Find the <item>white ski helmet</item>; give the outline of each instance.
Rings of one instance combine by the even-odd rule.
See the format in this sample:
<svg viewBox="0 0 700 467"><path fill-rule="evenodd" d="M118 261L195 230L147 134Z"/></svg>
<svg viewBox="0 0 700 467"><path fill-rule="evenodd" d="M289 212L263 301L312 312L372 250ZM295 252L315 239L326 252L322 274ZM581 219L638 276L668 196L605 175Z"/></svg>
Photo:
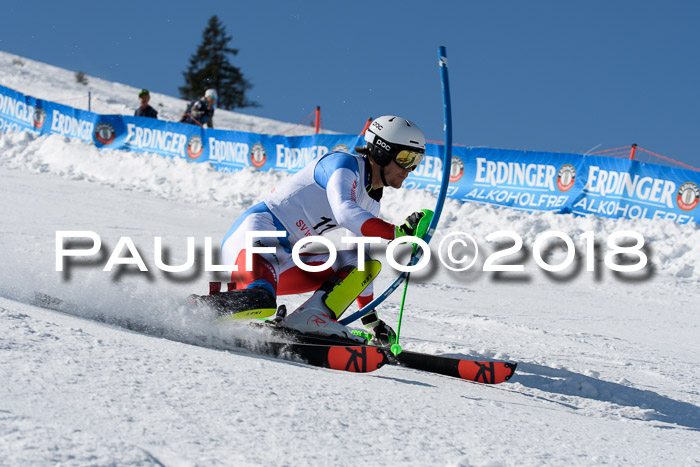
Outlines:
<svg viewBox="0 0 700 467"><path fill-rule="evenodd" d="M215 89L211 88L205 91L205 97L210 97L216 100L218 97L217 91Z"/></svg>
<svg viewBox="0 0 700 467"><path fill-rule="evenodd" d="M391 161L395 160L397 164L403 168L412 170L419 165L425 155L425 138L422 131L415 123L403 118L389 115L379 117L373 121L365 132L364 137L373 160L383 167L389 165Z"/></svg>

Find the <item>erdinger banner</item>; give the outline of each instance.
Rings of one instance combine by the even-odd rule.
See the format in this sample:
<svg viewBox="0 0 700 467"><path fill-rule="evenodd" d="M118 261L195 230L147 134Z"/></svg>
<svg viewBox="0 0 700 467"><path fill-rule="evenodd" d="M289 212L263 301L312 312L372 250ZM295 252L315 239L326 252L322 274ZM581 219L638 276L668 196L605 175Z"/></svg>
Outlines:
<svg viewBox="0 0 700 467"><path fill-rule="evenodd" d="M159 120L150 118L126 116L111 116L103 116L96 133L103 134L101 138L96 136L98 146L108 146L114 148L128 149L133 151L154 153L168 157L175 157L200 162L208 160L202 129L197 126ZM108 135L113 131L116 136L112 142L104 142L103 138Z"/></svg>
<svg viewBox="0 0 700 467"><path fill-rule="evenodd" d="M0 131L15 131L19 130L30 131L42 134L58 134L88 142L94 142L96 124L102 116L91 112L85 111L24 95L6 87L0 86ZM122 116L116 116L119 120Z"/></svg>
<svg viewBox="0 0 700 467"><path fill-rule="evenodd" d="M427 189L438 195L441 186L442 168L442 154L444 153L443 146L429 143L426 146L426 154L422 162L414 171L412 171L404 182L403 187L411 189ZM452 198L458 198L459 194L459 186L452 183L459 180L463 172L464 165L459 165L465 157L465 147L453 147L452 168L450 179L450 184L448 187L447 197ZM454 175L455 171L459 172L459 166L463 170L458 175ZM364 145L364 138L362 142Z"/></svg>
<svg viewBox="0 0 700 467"><path fill-rule="evenodd" d="M45 129L47 115L45 110L47 102L25 95L6 87L0 86L0 131L17 131L48 132Z"/></svg>
<svg viewBox="0 0 700 467"><path fill-rule="evenodd" d="M47 120L41 132L43 134L58 134L86 142L95 142L94 138L96 123L100 116L91 112L85 111L54 103L46 102L45 108Z"/></svg>
<svg viewBox="0 0 700 467"><path fill-rule="evenodd" d="M681 223L698 223L700 210L696 208L700 199L700 173L693 171L643 163L631 160L625 160L596 156L584 156L585 186L580 198L573 203L572 212L579 214L593 214L606 217L623 218L666 219Z"/></svg>
<svg viewBox="0 0 700 467"><path fill-rule="evenodd" d="M523 210L553 211L562 213L568 212L573 200L577 199L583 188L584 184L580 176L583 165L582 155L575 154L536 152L482 148L455 148L451 164L449 197L464 201L501 205Z"/></svg>
<svg viewBox="0 0 700 467"><path fill-rule="evenodd" d="M207 157L203 160L209 160L218 171L230 172L235 171L248 167L264 171L274 169L293 173L298 171L314 160L331 151L352 151L360 142L360 138L352 135L318 135L291 137L219 130L207 130L203 132L205 139L204 143L207 150Z"/></svg>
<svg viewBox="0 0 700 467"><path fill-rule="evenodd" d="M700 223L700 172L661 166L623 159L574 154L524 151L454 146L447 197L461 201L493 204L531 211L548 211L610 217L665 219L680 223ZM101 148L130 150L180 158L193 162L210 162L217 171L232 172L247 168L254 170L296 172L331 150L353 151L356 146L364 144L364 138L354 135L317 135L290 137L202 128L198 126L147 118L117 115L101 115L34 98L0 85L0 131L30 131L40 134L59 134L92 143ZM426 144L426 157L404 182L404 187L411 189L426 189L438 194L442 173L442 145Z"/></svg>

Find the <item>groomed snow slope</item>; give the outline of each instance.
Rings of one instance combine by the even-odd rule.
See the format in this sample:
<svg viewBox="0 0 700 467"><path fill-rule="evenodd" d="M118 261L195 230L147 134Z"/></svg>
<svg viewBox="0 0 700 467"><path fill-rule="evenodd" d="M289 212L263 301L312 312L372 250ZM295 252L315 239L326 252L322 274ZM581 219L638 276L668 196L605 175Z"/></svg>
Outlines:
<svg viewBox="0 0 700 467"><path fill-rule="evenodd" d="M220 175L206 166L144 154L102 150L62 137L13 133L0 135L0 373L0 465L356 465L363 462L372 465L697 465L700 436L700 374L696 366L700 328L700 234L697 228L665 222L619 221L520 212L448 201L433 245L452 232L470 232L486 253L494 250L483 238L497 230L513 230L523 237L525 273L480 273L484 255L471 272L453 273L438 265L411 278L402 328L403 348L426 352L520 361L512 381L492 388L390 366L368 375L355 375L240 353L211 350L194 344L232 336L260 337L248 329L212 327L209 317L193 314L181 304L188 293L203 292L212 274L165 275L153 266L153 237L162 236L172 264L185 262L185 237L194 236L200 249L208 235L216 245L238 214L265 195L286 174L245 172ZM614 275L598 260L595 273L573 268L551 276L538 271L530 250L538 236L550 229L564 231L576 241L582 232L593 230L605 253L605 238L616 230L636 230L645 237L652 263L640 274ZM55 271L55 231L88 230L98 233L103 241L103 256L69 268L64 274ZM148 275L131 268L108 274L101 269L121 236L131 237L151 270ZM417 207L432 207L435 197L423 192L389 192L383 203L382 217L396 223ZM37 290L67 301L66 314L32 306ZM51 97L39 78L45 65L25 60L24 82ZM379 313L392 325L398 320L399 293ZM387 286L393 274L386 267L376 288ZM0 83L10 86L8 75L17 70L2 66ZM123 85L104 83L104 94ZM302 296L285 299L292 306L303 301ZM128 331L116 325L126 323L142 332ZM563 257L555 250L551 263Z"/></svg>

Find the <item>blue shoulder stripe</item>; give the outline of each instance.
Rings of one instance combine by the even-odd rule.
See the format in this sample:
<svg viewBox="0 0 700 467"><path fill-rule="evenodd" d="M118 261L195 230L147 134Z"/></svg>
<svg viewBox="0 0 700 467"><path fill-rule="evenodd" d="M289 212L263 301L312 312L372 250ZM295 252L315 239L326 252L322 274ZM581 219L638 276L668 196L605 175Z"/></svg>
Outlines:
<svg viewBox="0 0 700 467"><path fill-rule="evenodd" d="M314 181L320 186L325 189L329 179L335 171L341 168L345 168L354 172L359 175L359 168L358 159L354 156L348 153L338 151L329 153L323 156L317 163L314 170Z"/></svg>
<svg viewBox="0 0 700 467"><path fill-rule="evenodd" d="M259 202L258 204L254 205L242 213L236 220L224 237L221 243L222 248L225 243L228 239L240 226L246 219L250 215L258 213L269 213L277 230L281 232L287 232L287 236L279 239L280 244L286 252L291 253L292 249L291 245L289 242L289 234L279 220L272 213L264 202Z"/></svg>

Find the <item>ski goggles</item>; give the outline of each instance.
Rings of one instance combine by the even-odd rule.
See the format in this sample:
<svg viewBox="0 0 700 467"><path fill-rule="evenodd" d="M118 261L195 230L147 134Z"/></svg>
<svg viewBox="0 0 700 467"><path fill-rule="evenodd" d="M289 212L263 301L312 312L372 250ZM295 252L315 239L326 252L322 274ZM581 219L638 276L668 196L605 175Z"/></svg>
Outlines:
<svg viewBox="0 0 700 467"><path fill-rule="evenodd" d="M401 167L406 170L413 170L420 164L424 157L424 153L404 149L398 152L394 158L394 161Z"/></svg>

